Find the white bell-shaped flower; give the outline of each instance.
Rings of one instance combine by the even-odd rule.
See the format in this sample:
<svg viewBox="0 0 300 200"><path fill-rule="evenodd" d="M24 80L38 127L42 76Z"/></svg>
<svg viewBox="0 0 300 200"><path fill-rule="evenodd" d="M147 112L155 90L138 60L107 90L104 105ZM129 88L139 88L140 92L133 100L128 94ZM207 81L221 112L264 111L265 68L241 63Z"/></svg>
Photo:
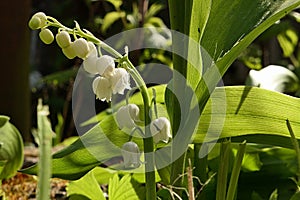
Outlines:
<svg viewBox="0 0 300 200"><path fill-rule="evenodd" d="M127 143L123 144L122 149L121 151L124 162L125 169L126 168L138 168L141 164L140 158L141 154L139 148L137 144L131 141L129 142L125 142Z"/></svg>
<svg viewBox="0 0 300 200"><path fill-rule="evenodd" d="M170 138L172 137L171 132L170 123L168 119L164 117L160 117L154 120L150 123L150 130L153 137L153 139L155 143L159 143L161 141L165 143L168 143L169 139Z"/></svg>
<svg viewBox="0 0 300 200"><path fill-rule="evenodd" d="M115 63L114 58L108 55L104 55L97 59L96 63L96 67L98 71L98 73L102 76L106 77L110 77L112 74L115 68Z"/></svg>
<svg viewBox="0 0 300 200"><path fill-rule="evenodd" d="M121 129L126 128L124 127L131 129L135 127L135 121L138 121L139 119L139 108L137 105L133 104L130 104L120 107L116 114L116 120L119 127Z"/></svg>
<svg viewBox="0 0 300 200"><path fill-rule="evenodd" d="M123 68L118 68L116 69L115 69L113 74L111 78L112 86L112 90L113 94L124 94L124 90L127 89L131 89L130 84L130 76L128 72Z"/></svg>
<svg viewBox="0 0 300 200"><path fill-rule="evenodd" d="M107 102L111 100L112 94L111 86L110 82L107 78L103 77L96 77L93 82L93 91L95 94L97 99L101 99L99 100L104 101L106 100Z"/></svg>

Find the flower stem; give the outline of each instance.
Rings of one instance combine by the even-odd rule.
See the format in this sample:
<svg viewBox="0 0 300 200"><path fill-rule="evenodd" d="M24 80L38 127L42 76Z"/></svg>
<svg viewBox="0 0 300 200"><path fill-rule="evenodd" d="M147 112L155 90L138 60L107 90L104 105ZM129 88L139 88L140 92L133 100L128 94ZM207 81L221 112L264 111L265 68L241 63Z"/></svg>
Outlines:
<svg viewBox="0 0 300 200"><path fill-rule="evenodd" d="M149 200L155 200L156 198L156 185L155 178L154 157L154 151L153 138L150 131L150 127L149 125L151 121L150 115L150 107L151 101L145 82L131 62L129 61L128 57L124 57L127 59L125 61L127 65L128 69L129 72L135 81L141 92L144 103L144 107L145 129L145 136L143 140L144 144L145 165L146 191L146 199Z"/></svg>

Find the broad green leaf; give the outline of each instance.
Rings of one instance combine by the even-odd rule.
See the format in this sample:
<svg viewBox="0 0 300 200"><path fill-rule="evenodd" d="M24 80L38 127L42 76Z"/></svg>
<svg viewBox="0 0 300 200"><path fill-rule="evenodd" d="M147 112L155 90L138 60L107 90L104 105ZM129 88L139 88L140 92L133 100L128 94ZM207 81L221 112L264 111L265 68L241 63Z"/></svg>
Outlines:
<svg viewBox="0 0 300 200"><path fill-rule="evenodd" d="M240 142L246 139L248 143L270 144L285 147L293 148L288 130L285 123L286 118L289 120L297 138L300 139L300 113L296 111L300 109L300 100L277 92L274 92L259 88L247 87L225 87L226 97L226 114L222 113L222 109L214 109L212 114L211 104L212 100L209 101L201 117L197 133L194 138L194 143L202 143L229 137L236 142ZM119 157L121 153L118 147L128 141L128 135L119 130L112 115L106 117L100 122L100 126L95 126L72 145L53 155L53 176L68 179L78 179L96 166L110 159ZM215 108L221 108L224 104L223 97L221 88L217 88L213 95L213 100ZM26 173L36 173L36 166L23 171ZM212 137L212 135L221 129L221 133L219 138ZM136 139L135 141L142 150L142 145L141 141ZM212 115L216 121L211 122ZM222 118L225 118L224 125ZM100 134L103 132L108 135ZM129 102L134 103L134 101Z"/></svg>
<svg viewBox="0 0 300 200"><path fill-rule="evenodd" d="M0 128L6 124L9 120L10 118L6 116L0 115Z"/></svg>
<svg viewBox="0 0 300 200"><path fill-rule="evenodd" d="M108 28L115 22L119 19L123 17L125 17L126 13L125 12L113 11L114 12L110 12L106 14L104 18L102 23L101 30L104 34Z"/></svg>
<svg viewBox="0 0 300 200"><path fill-rule="evenodd" d="M110 179L108 191L109 199L112 200L126 200L128 199L133 200L137 199L136 200L142 199L138 194L138 193L142 194L141 190L144 190L141 188L135 188L132 182L131 181L131 176L128 174L124 176L119 180L119 178L117 174L116 174ZM136 191L136 190L140 190L140 191Z"/></svg>
<svg viewBox="0 0 300 200"><path fill-rule="evenodd" d="M259 0L253 0L241 1L235 0L229 1L223 0L221 1L213 1L212 10L201 44L210 54L217 61L217 65L222 75L223 75L231 64L246 47L265 30L294 9L300 5L300 0L280 0L276 1L270 0L263 1ZM217 27L222 27L218 32L216 29Z"/></svg>
<svg viewBox="0 0 300 200"><path fill-rule="evenodd" d="M106 199L93 173L93 171L91 171L88 173L80 179L78 180L69 182L66 189L67 191L68 196L74 195L74 194L78 195L82 195L89 198L90 199L104 200Z"/></svg>
<svg viewBox="0 0 300 200"><path fill-rule="evenodd" d="M2 169L0 173L0 180L5 179L11 177L16 173L18 169L20 169L23 163L23 157L24 159L23 150L23 140L19 132L14 125L9 122L7 117L3 116L0 116L0 118L4 119L3 122L6 120L6 124L5 122L0 128L0 157L1 167Z"/></svg>
<svg viewBox="0 0 300 200"><path fill-rule="evenodd" d="M270 144L279 146L293 148L289 138L290 136L286 124L286 119L292 120L292 128L296 134L296 138L300 139L300 112L296 112L300 109L300 99L279 93L263 89L252 87L234 86L236 87L225 87L226 94L225 105L224 100L223 91L219 88L216 89L213 94L213 99L209 100L202 114L196 136L195 135L194 142L196 143L200 143L212 141L224 138L231 137L233 141L242 141L245 139L250 142L265 144ZM212 101L216 107L226 106L226 113L222 113L220 109L216 109L212 113ZM213 116L214 121L210 121Z"/></svg>
<svg viewBox="0 0 300 200"><path fill-rule="evenodd" d="M292 29L288 29L278 35L277 38L280 45L283 51L283 55L284 57L288 57L292 55L295 50L296 47L298 43L298 37L296 31Z"/></svg>

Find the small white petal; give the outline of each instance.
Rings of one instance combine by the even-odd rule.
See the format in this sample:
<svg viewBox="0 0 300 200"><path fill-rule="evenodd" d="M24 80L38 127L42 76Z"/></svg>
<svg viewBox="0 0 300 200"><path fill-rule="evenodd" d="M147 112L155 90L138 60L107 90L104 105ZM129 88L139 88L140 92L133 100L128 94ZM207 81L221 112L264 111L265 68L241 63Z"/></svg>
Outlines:
<svg viewBox="0 0 300 200"><path fill-rule="evenodd" d="M124 69L122 68L118 68L116 69L115 69L111 79L112 84L112 88L113 94L124 94L124 90L127 89L131 89L130 84L130 76L128 72Z"/></svg>
<svg viewBox="0 0 300 200"><path fill-rule="evenodd" d="M93 91L95 94L97 99L100 99L102 101L110 101L111 99L112 93L109 80L104 77L96 77L93 82Z"/></svg>
<svg viewBox="0 0 300 200"><path fill-rule="evenodd" d="M161 141L165 143L168 143L170 137L171 139L172 135L171 134L170 123L168 119L164 117L160 117L160 118L153 120L150 125L150 130L153 137L153 139L155 143L159 143Z"/></svg>
<svg viewBox="0 0 300 200"><path fill-rule="evenodd" d="M96 67L98 71L98 73L102 76L109 77L113 72L115 68L115 64L114 60L111 56L105 55L101 56L101 57L97 59L96 63Z"/></svg>

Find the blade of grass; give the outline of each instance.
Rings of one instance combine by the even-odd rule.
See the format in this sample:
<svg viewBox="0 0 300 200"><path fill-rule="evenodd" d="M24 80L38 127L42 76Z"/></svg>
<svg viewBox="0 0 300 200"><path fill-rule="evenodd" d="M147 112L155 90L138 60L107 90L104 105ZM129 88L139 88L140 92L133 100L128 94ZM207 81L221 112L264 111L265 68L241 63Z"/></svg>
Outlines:
<svg viewBox="0 0 300 200"><path fill-rule="evenodd" d="M246 141L243 141L239 146L238 150L234 164L232 171L230 180L228 189L227 194L226 200L234 200L235 197L238 180L243 159L245 152L246 145Z"/></svg>
<svg viewBox="0 0 300 200"><path fill-rule="evenodd" d="M227 140L221 143L220 153L219 168L218 172L217 183L216 200L225 200L226 195L227 183L227 179L229 163L230 148L230 144L231 144L230 140Z"/></svg>

